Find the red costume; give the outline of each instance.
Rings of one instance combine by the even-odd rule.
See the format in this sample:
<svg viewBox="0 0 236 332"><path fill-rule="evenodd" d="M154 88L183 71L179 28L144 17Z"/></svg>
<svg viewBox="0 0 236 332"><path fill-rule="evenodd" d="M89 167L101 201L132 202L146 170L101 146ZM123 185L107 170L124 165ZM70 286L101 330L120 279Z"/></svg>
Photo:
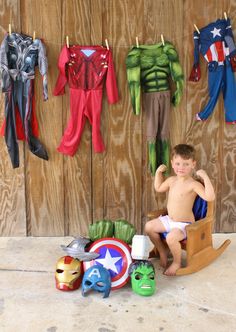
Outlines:
<svg viewBox="0 0 236 332"><path fill-rule="evenodd" d="M68 48L64 46L59 57L58 66L60 72L57 81L53 94L56 95L62 95L65 91L65 86L67 81L70 89L70 109L71 115L67 126L58 149L61 153L72 156L76 153L87 117L92 127L92 141L95 152L103 152L105 148L100 131L100 119L102 107L102 101L103 87L105 80L108 102L111 104L118 102L118 92L111 51L101 46L81 46L75 45Z"/></svg>

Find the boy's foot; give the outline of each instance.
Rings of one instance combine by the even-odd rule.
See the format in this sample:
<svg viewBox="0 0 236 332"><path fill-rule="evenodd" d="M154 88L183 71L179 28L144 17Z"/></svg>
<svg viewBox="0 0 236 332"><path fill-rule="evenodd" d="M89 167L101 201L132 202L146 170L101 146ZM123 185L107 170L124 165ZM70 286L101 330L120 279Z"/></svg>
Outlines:
<svg viewBox="0 0 236 332"><path fill-rule="evenodd" d="M176 271L182 266L179 264L174 262L164 271L164 275L170 276L174 276L176 275Z"/></svg>

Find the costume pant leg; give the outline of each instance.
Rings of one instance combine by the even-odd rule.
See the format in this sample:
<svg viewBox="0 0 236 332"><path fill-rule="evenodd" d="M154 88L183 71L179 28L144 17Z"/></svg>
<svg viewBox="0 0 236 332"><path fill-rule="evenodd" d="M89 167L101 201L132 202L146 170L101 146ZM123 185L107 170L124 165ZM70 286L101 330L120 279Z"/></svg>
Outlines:
<svg viewBox="0 0 236 332"><path fill-rule="evenodd" d="M170 91L164 91L158 93L157 97L159 101L159 126L157 134L157 142L156 146L157 162L157 167L162 164L165 164L167 167L167 173L169 173L170 163L170 108Z"/></svg>
<svg viewBox="0 0 236 332"><path fill-rule="evenodd" d="M5 127L5 140L10 158L11 159L12 167L15 168L19 167L19 149L17 140L16 127L15 111L16 97L16 92L17 88L16 84L17 83L12 80L11 86L8 92L5 93L5 120L6 118Z"/></svg>
<svg viewBox="0 0 236 332"><path fill-rule="evenodd" d="M144 105L146 114L147 124L147 138L149 149L149 164L152 175L155 175L156 168L161 164L165 164L169 170L169 132L170 110L170 91L165 91L161 92L144 93Z"/></svg>
<svg viewBox="0 0 236 332"><path fill-rule="evenodd" d="M226 59L225 64L225 72L223 88L223 94L225 110L225 121L229 123L236 123L236 84L234 74L232 71L230 63L228 59Z"/></svg>
<svg viewBox="0 0 236 332"><path fill-rule="evenodd" d="M25 136L30 150L33 154L42 159L48 160L48 156L46 151L39 139L34 136L32 130L32 110L33 100L34 88L34 84L33 80L27 80L24 82L18 81L17 95L17 99L19 111L22 121L24 124Z"/></svg>
<svg viewBox="0 0 236 332"><path fill-rule="evenodd" d="M88 91L87 92L87 108L85 113L89 120L92 127L92 139L94 151L97 153L102 153L105 149L105 148L102 137L100 128L101 124L100 122L101 118L102 104L102 90L90 90Z"/></svg>
<svg viewBox="0 0 236 332"><path fill-rule="evenodd" d="M159 103L155 103L155 97L157 93L153 92L149 92L151 93L144 93L143 96L144 109L146 114L146 133L148 145L149 167L152 175L154 175L157 167L156 143L156 140L159 123Z"/></svg>
<svg viewBox="0 0 236 332"><path fill-rule="evenodd" d="M86 104L86 91L82 90L74 89L70 88L70 117L66 128L62 138L60 144L57 149L60 152L67 155L73 156L76 152L81 139L82 134L86 120L85 112Z"/></svg>
<svg viewBox="0 0 236 332"><path fill-rule="evenodd" d="M209 98L210 98L207 104L202 111L197 114L197 119L200 120L206 120L212 113L216 104L222 87L224 74L224 69L225 71L224 65L221 65L214 67L215 63L214 62L208 64L208 70L209 68L208 75L208 84Z"/></svg>

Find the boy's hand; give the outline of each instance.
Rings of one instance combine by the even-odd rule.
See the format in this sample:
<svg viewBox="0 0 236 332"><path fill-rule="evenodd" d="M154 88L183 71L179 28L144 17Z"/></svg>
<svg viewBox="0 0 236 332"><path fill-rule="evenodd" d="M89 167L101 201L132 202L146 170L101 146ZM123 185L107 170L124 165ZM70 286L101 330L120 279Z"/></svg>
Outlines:
<svg viewBox="0 0 236 332"><path fill-rule="evenodd" d="M197 171L196 174L198 176L204 179L207 175L207 173L202 169L201 169Z"/></svg>
<svg viewBox="0 0 236 332"><path fill-rule="evenodd" d="M164 172L167 170L167 166L163 164L161 165L157 168L156 173L159 172L163 173Z"/></svg>

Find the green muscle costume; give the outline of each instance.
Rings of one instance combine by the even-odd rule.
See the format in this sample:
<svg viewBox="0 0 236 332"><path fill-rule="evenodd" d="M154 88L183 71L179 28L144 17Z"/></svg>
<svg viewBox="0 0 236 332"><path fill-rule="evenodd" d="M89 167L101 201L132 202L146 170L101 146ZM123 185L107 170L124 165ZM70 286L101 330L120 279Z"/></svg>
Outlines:
<svg viewBox="0 0 236 332"><path fill-rule="evenodd" d="M141 88L144 93L143 101L145 110L147 114L147 138L149 149L149 163L152 175L154 175L157 167L163 163L169 167L169 124L170 102L170 93L169 78L170 76L177 86L172 99L173 106L177 106L180 102L183 91L183 72L179 62L178 54L174 47L171 43L166 41L164 45L160 43L153 45L141 45L138 47L133 47L126 58L127 76L131 96L131 100L134 114L139 115L141 107Z"/></svg>

